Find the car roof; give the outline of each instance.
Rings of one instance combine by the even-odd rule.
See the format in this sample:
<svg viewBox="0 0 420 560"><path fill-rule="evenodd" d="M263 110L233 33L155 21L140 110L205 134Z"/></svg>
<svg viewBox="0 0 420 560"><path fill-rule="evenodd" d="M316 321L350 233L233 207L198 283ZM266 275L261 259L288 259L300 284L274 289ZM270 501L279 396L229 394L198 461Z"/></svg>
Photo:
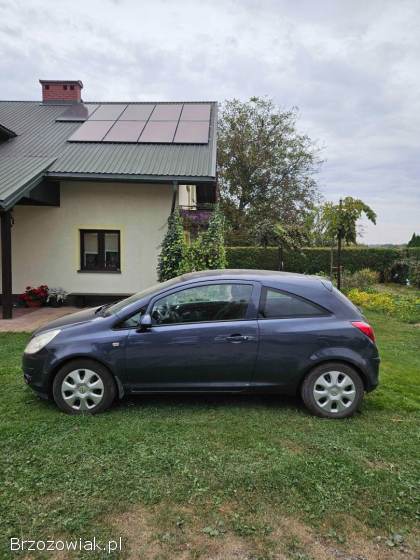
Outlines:
<svg viewBox="0 0 420 560"><path fill-rule="evenodd" d="M268 270L246 269L220 269L218 270L210 270L187 273L179 277L179 282L214 280L245 280L271 282L278 284L288 284L295 283L311 285L319 284L320 281L326 284L330 283L328 279L321 277L288 272Z"/></svg>

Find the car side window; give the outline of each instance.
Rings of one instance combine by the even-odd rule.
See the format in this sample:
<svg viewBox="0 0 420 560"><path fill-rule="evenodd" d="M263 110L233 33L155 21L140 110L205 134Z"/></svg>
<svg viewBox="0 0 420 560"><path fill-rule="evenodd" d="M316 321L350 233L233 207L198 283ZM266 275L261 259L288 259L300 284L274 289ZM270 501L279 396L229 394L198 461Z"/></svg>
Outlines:
<svg viewBox="0 0 420 560"><path fill-rule="evenodd" d="M233 284L223 283L192 287L169 295L160 299L154 304L151 312L152 324L157 325L183 323L236 320L245 319L253 288L252 284Z"/></svg>
<svg viewBox="0 0 420 560"><path fill-rule="evenodd" d="M127 318L125 320L118 324L118 328L135 328L139 326L140 320L142 315L144 314L145 310L144 308L143 308L139 310L139 311Z"/></svg>
<svg viewBox="0 0 420 560"><path fill-rule="evenodd" d="M321 316L327 314L324 310L316 304L295 295L270 288L266 288L263 293L262 298L262 304L260 310L260 316L267 319L274 318L289 318L298 317Z"/></svg>

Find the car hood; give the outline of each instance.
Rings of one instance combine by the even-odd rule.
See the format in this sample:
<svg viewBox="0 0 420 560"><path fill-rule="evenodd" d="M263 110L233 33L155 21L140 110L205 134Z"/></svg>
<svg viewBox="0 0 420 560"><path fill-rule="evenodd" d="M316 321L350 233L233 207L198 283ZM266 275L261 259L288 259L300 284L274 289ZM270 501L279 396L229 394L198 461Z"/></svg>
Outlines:
<svg viewBox="0 0 420 560"><path fill-rule="evenodd" d="M85 309L84 310L66 315L60 318L50 322L36 330L33 334L36 335L49 330L57 328L63 328L81 324L97 319L102 317L99 315L95 315L95 311L99 308L97 307L93 308Z"/></svg>

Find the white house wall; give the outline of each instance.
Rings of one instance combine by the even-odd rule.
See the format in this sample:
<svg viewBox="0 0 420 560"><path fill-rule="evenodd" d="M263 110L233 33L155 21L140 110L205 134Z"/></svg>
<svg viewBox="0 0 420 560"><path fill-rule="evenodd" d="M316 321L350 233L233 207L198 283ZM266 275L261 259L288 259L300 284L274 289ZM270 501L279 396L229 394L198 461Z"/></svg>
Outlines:
<svg viewBox="0 0 420 560"><path fill-rule="evenodd" d="M172 185L149 184L82 182L61 182L61 207L17 206L13 209L14 225L12 231L12 253L13 293L21 293L27 285L37 286L43 284L53 287L61 287L69 293L96 293L127 294L135 292L151 285L157 281L156 270L159 247L165 232L172 202ZM80 273L80 229L113 229L121 231L121 273Z"/></svg>

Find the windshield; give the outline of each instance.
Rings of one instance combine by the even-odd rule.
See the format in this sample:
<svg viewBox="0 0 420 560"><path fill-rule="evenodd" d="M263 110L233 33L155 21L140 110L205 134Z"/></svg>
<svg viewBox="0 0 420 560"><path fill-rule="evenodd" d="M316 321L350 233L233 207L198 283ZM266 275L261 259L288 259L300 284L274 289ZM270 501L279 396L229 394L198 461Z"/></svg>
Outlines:
<svg viewBox="0 0 420 560"><path fill-rule="evenodd" d="M148 296L170 287L178 282L179 282L179 277L177 277L161 283L159 283L154 285L141 291L136 293L131 296L106 307L102 308L103 312L103 316L108 316L116 314L123 309L128 306Z"/></svg>

